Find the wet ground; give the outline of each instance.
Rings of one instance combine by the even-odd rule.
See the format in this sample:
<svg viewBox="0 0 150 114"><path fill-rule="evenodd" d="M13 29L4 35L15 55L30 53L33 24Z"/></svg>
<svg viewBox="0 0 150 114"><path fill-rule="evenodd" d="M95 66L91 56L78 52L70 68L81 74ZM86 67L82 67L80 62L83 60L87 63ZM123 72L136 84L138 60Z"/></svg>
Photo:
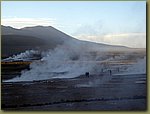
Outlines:
<svg viewBox="0 0 150 114"><path fill-rule="evenodd" d="M88 77L84 76L84 75L76 78L68 79L55 79L39 81L27 82L17 82L13 83L9 82L2 82L2 110L146 110L147 106L147 102L146 74L119 75L100 74L98 75L91 75Z"/></svg>

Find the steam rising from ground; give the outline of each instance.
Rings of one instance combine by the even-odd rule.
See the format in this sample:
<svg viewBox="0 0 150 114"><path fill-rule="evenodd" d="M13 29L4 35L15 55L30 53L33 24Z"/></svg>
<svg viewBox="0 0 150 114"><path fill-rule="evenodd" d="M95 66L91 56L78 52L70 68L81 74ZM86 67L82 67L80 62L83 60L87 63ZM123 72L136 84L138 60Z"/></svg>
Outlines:
<svg viewBox="0 0 150 114"><path fill-rule="evenodd" d="M17 60L21 59L21 60L29 58L32 58L35 54L39 54L39 51L32 50L28 50L24 52L16 55L14 55L11 57L4 59L2 60L4 61Z"/></svg>
<svg viewBox="0 0 150 114"><path fill-rule="evenodd" d="M31 70L27 71L22 71L22 73L21 77L14 78L12 81L26 81L41 80L53 78L71 78L79 76L82 74L85 74L85 72L97 72L98 70L94 68L96 68L98 64L96 61L94 63L93 60L96 57L91 56L90 53L80 49L80 50L78 49L67 45L67 46L62 45L60 46L59 46L53 50L48 51L47 53L43 54L43 58L38 62L33 62L30 66ZM100 67L97 68L100 69Z"/></svg>
<svg viewBox="0 0 150 114"><path fill-rule="evenodd" d="M128 73L133 74L146 74L146 57L143 58L145 59L142 59L138 60L138 62L127 69L127 73L126 74Z"/></svg>
<svg viewBox="0 0 150 114"><path fill-rule="evenodd" d="M30 66L30 70L27 71L27 70L22 71L22 72L21 76L10 80L5 81L8 82L14 81L12 82L21 81L25 81L42 80L54 78L70 78L77 77L81 75L85 74L85 72L90 72L90 74L100 74L102 69L108 71L106 70L111 69L111 67L106 65L101 64L102 61L108 61L108 62L112 60L118 59L118 60L123 57L126 58L126 56L119 55L119 57L113 58L111 57L113 56L106 56L106 51L104 54L104 50L99 49L99 51L95 51L87 45L83 45L79 42L71 43L71 42L63 45L59 45L58 47L53 50L51 50L42 53L42 58L40 61L36 61L31 64ZM24 53L19 54L21 55L14 56L14 58L27 58L36 53L40 53L37 51L36 51L30 50L32 51L27 51ZM142 62L147 60L145 58L141 63L137 63L137 64L134 69L137 70L137 66L141 68L140 64L146 64ZM145 66L144 69L146 69ZM130 71L129 68L128 71Z"/></svg>

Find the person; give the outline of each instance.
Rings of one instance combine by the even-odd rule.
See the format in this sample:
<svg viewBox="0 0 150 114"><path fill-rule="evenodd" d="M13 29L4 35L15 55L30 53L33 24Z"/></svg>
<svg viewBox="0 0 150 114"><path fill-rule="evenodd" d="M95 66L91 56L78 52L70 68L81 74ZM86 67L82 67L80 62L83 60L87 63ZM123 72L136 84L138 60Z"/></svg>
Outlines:
<svg viewBox="0 0 150 114"><path fill-rule="evenodd" d="M85 74L88 78L89 76L89 72L86 72Z"/></svg>
<svg viewBox="0 0 150 114"><path fill-rule="evenodd" d="M112 71L110 69L109 72L110 70L110 75L112 75Z"/></svg>

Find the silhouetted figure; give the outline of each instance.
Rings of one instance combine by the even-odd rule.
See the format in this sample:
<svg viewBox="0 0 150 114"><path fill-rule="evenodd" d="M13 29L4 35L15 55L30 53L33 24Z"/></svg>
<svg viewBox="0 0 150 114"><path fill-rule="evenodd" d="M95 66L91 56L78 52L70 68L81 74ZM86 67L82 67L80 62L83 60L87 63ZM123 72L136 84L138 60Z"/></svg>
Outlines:
<svg viewBox="0 0 150 114"><path fill-rule="evenodd" d="M85 73L86 77L89 77L89 72L87 72Z"/></svg>
<svg viewBox="0 0 150 114"><path fill-rule="evenodd" d="M112 75L112 71L110 69L109 72L110 70L110 75Z"/></svg>

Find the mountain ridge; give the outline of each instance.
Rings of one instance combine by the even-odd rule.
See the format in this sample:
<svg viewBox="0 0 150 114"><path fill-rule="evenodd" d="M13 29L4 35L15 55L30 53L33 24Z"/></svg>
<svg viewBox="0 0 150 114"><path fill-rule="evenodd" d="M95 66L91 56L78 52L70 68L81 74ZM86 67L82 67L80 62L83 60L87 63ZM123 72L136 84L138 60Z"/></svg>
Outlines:
<svg viewBox="0 0 150 114"><path fill-rule="evenodd" d="M12 36L15 40L14 34L17 38L15 39L18 40L18 38L17 36L20 36L20 38L23 38L23 36L26 36L29 41L29 38L33 39L31 41L32 43L34 40L36 44L36 42L33 38L41 40L41 46L38 47L43 47L47 49L53 49L57 47L59 45L63 45L61 44L72 46L70 45L75 45L73 46L77 47L79 43L81 45L86 45L86 47L95 49L99 50L100 49L104 49L104 48L108 50L111 49L119 48L122 49L128 49L128 47L122 46L111 45L100 43L91 42L87 41L79 40L62 32L51 26L40 26L26 27L19 29L14 28L10 26L5 26L1 25L2 33L2 55L12 55L14 50L11 47L8 42L11 41ZM12 53L10 54L3 50L4 49L6 48L7 47L7 50L10 50L12 51ZM27 45L22 42L19 44L16 43L14 46L14 48L16 44L16 46L23 45ZM32 49L35 49L35 46L30 45L29 47ZM45 42L46 43L42 44L42 39L44 43ZM9 46L10 48L10 49L8 49ZM17 52L20 53L20 51ZM7 40L7 42L6 41L4 40ZM6 52L7 54L4 53ZM13 41L15 41L14 39ZM39 43L38 41L37 43ZM21 51L23 51L22 49ZM14 54L16 54L15 52ZM5 45L4 43L5 42Z"/></svg>

